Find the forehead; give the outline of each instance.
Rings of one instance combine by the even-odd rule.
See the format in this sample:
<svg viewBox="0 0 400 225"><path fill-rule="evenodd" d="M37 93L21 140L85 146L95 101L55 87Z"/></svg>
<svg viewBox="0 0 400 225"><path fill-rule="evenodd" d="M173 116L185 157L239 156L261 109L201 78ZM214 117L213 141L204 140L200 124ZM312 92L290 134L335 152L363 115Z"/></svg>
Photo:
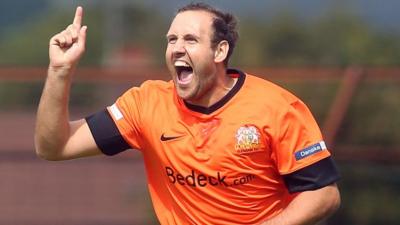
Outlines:
<svg viewBox="0 0 400 225"><path fill-rule="evenodd" d="M175 33L173 34L180 33L184 33L205 34L203 33L209 34L212 27L213 16L211 13L204 11L197 10L195 11L185 11L177 14L173 20L169 29L168 34Z"/></svg>

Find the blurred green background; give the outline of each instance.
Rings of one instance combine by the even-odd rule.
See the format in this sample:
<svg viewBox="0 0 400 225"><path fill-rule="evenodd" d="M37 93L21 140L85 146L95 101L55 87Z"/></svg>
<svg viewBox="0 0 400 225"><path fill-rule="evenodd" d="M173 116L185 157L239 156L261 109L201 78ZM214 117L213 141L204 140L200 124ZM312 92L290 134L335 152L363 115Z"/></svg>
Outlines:
<svg viewBox="0 0 400 225"><path fill-rule="evenodd" d="M379 1L367 0L337 1L332 0L264 1L226 1L206 1L220 8L235 13L239 20L240 38L231 63L232 67L247 68L336 68L343 69L354 66L362 68L389 68L400 72L400 1L392 0ZM0 68L46 68L48 61L48 42L50 37L65 28L72 20L75 7L81 4L85 9L84 24L88 25L87 51L80 64L81 67L112 68L125 68L130 71L139 68L164 68L165 35L174 11L189 1L134 0L98 1L2 0L0 4ZM391 79L362 79L357 88L335 139L335 149L348 146L356 146L359 150L348 153L349 157L336 157L343 179L338 183L342 194L342 205L338 212L322 224L352 224L357 225L400 224L400 192L400 74L396 73ZM9 120L6 116L12 114L34 115L39 100L44 78L25 81L7 78L7 74L0 74L0 111L3 121ZM326 120L332 103L340 87L342 74L337 74L338 78L322 83L318 78L293 81L274 77L274 81L290 90L304 100L310 107L320 125ZM111 83L82 81L74 83L71 100L71 107L78 117L101 109L110 104L125 90L136 83ZM135 214L140 211L141 216L131 216L136 222L123 221L106 223L107 219L92 224L157 224L147 195L144 172L140 171L141 184L125 192L123 204ZM9 214L8 224L19 224L18 216L21 205L36 204L31 202L18 201L19 206L12 207L0 202L0 208L8 209ZM15 161L13 165L24 164L18 159L26 153L13 157L15 150L4 147L0 144L0 150ZM26 216L28 224L46 224L38 218L45 214ZM372 147L380 149L376 157L366 159L364 150ZM74 224L91 224L96 213L91 211L93 217L84 217ZM3 140L8 140L6 128L0 123ZM140 156L134 153L134 163L141 164ZM0 160L0 169L4 170L7 160ZM117 158L116 163L127 162L125 158ZM53 204L66 204L61 198ZM0 188L0 198L7 194ZM12 188L14 179L6 183ZM39 160L36 164L42 165L47 163ZM136 176L132 170L128 176ZM39 159L29 158L34 161Z"/></svg>

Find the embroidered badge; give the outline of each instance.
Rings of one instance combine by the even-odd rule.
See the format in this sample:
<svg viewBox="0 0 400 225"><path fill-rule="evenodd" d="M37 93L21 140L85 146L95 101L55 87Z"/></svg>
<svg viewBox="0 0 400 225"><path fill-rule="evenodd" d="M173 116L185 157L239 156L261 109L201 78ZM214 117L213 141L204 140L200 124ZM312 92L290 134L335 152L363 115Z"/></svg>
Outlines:
<svg viewBox="0 0 400 225"><path fill-rule="evenodd" d="M299 151L295 152L295 157L297 161L307 157L316 153L327 149L327 148L324 141L321 141L321 142L314 144Z"/></svg>
<svg viewBox="0 0 400 225"><path fill-rule="evenodd" d="M261 137L260 133L257 128L253 125L244 125L239 128L236 133L235 138L236 136L236 141L235 150L240 154L250 153L261 149L261 144L260 137Z"/></svg>
<svg viewBox="0 0 400 225"><path fill-rule="evenodd" d="M110 110L112 115L114 116L115 120L119 120L123 118L123 115L116 104L112 104L114 105L110 106Z"/></svg>

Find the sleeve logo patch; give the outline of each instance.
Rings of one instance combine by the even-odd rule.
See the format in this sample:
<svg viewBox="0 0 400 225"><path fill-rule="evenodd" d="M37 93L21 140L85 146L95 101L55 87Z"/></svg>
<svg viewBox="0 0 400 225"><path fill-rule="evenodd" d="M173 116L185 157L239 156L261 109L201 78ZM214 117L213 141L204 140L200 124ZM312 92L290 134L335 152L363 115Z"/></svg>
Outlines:
<svg viewBox="0 0 400 225"><path fill-rule="evenodd" d="M297 161L307 157L316 153L327 149L324 141L320 141L322 142L317 143L299 151L295 152L295 157Z"/></svg>
<svg viewBox="0 0 400 225"><path fill-rule="evenodd" d="M110 108L110 110L115 119L115 120L119 120L123 118L123 114L121 112L118 108L116 104L113 104Z"/></svg>

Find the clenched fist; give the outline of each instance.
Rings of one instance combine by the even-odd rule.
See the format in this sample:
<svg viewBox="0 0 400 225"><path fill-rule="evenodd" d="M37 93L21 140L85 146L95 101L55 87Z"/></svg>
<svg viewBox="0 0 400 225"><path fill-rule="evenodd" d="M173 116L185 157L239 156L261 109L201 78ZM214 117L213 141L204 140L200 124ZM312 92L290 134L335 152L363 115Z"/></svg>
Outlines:
<svg viewBox="0 0 400 225"><path fill-rule="evenodd" d="M50 40L49 47L49 51L50 63L49 67L53 69L64 69L69 70L75 67L85 50L85 46L87 26L82 26L83 8L79 6L76 10L74 19L72 24L68 26L65 30L53 36Z"/></svg>

